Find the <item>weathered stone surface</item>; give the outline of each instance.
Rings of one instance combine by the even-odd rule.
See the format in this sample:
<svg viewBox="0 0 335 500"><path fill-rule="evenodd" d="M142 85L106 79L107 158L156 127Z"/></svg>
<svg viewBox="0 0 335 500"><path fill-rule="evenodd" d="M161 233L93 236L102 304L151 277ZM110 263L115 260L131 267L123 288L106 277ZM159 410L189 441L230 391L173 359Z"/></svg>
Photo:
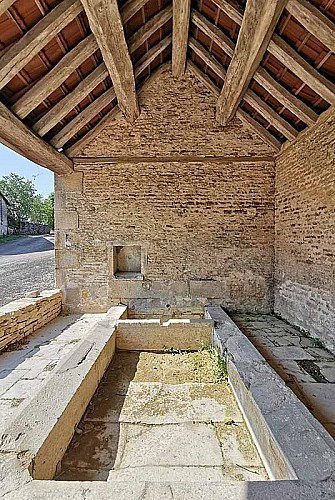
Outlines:
<svg viewBox="0 0 335 500"><path fill-rule="evenodd" d="M51 321L59 315L61 311L61 306L62 296L60 290L41 291L33 297L28 297L11 302L0 308L0 350L12 343L24 338Z"/></svg>
<svg viewBox="0 0 335 500"><path fill-rule="evenodd" d="M321 338L330 349L334 350L335 298L334 270L335 266L335 219L334 215L335 183L334 157L335 153L335 115L334 113L315 130L307 134L276 158L276 264L275 311L291 322L309 331L313 335Z"/></svg>
<svg viewBox="0 0 335 500"><path fill-rule="evenodd" d="M141 114L135 123L129 124L120 113L88 146L76 156L97 156L104 154L144 156L159 156L163 154L167 156L174 154L185 155L195 154L202 155L249 155L259 156L272 155L273 150L241 123L238 119L234 119L227 127L221 127L215 119L216 97L188 71L183 79L177 80L172 77L171 70L167 68L157 73L145 87L140 96Z"/></svg>
<svg viewBox="0 0 335 500"><path fill-rule="evenodd" d="M72 230L78 229L78 212L74 210L66 210L58 209L59 208L55 209L55 226L59 229L63 229L67 230L74 229ZM55 206L58 207L58 205Z"/></svg>
<svg viewBox="0 0 335 500"><path fill-rule="evenodd" d="M106 310L111 303L121 302L142 310L144 300L157 314L174 313L178 315L197 303L199 309L205 304L216 300L233 309L269 311L272 306L274 231L274 163L271 159L271 149L237 120L222 129L215 120L215 100L208 90L189 73L177 83L168 71L164 70L144 88L141 98L141 116L130 126L120 115L111 123L78 155L123 157L123 162L75 164L76 173L83 175L83 191L75 190L71 181L56 179L55 197L56 209L56 232L63 231L68 236L56 236L56 248L63 251L65 243L81 255L79 266L65 260L63 254L56 254L57 282L65 292L63 301L70 312ZM147 256L143 282L113 279L109 245L116 240L135 243L146 248ZM245 156L245 161L233 164L211 161L210 156ZM78 299L73 300L67 290L78 289ZM265 160L252 163L254 156ZM75 213L80 218L78 226Z"/></svg>
<svg viewBox="0 0 335 500"><path fill-rule="evenodd" d="M133 425L125 424L121 424L119 443L119 450L115 465L116 468L154 466L218 466L223 465L223 461L220 449L215 434L214 430L207 425L202 423L187 423L178 425L172 424L168 426L153 426L149 427L138 424Z"/></svg>
<svg viewBox="0 0 335 500"><path fill-rule="evenodd" d="M117 323L117 349L126 350L164 351L169 349L190 350L197 350L209 345L213 326L211 321L192 319L178 320L172 319L162 324L159 319L155 320L119 320Z"/></svg>

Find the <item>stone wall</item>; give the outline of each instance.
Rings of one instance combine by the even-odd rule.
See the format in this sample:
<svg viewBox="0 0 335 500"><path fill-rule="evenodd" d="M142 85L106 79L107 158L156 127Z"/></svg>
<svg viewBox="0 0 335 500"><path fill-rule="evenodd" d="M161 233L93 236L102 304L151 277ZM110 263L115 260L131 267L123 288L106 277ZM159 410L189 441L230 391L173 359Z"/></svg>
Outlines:
<svg viewBox="0 0 335 500"><path fill-rule="evenodd" d="M328 117L314 130L308 132L298 141L292 145L277 158L276 179L276 264L275 311L294 324L308 330L313 335L321 338L329 348L334 348L335 326L335 114L326 113Z"/></svg>
<svg viewBox="0 0 335 500"><path fill-rule="evenodd" d="M31 222L25 221L21 221L20 224L19 234L26 235L37 235L50 234L50 226L45 224Z"/></svg>
<svg viewBox="0 0 335 500"><path fill-rule="evenodd" d="M6 305L0 308L0 350L15 342L24 338L51 321L60 314L62 306L62 295L60 290L41 291L36 297L29 297L13 301Z"/></svg>
<svg viewBox="0 0 335 500"><path fill-rule="evenodd" d="M56 217L56 273L58 286L63 287L66 308L71 311L105 311L111 303L120 301L129 305L130 314L199 312L205 303L220 303L231 309L270 311L272 307L274 240L274 166L271 149L236 120L223 130L215 120L215 98L189 73L185 79L174 81L169 71L163 70L145 86L140 98L142 114L134 125L129 125L120 114L74 159L76 172L68 177L56 177L55 191ZM141 248L141 271L130 279L116 279L115 247L122 248L128 245ZM230 156L234 163L220 160L220 156ZM97 164L99 156L114 156ZM85 165L78 157L86 160Z"/></svg>

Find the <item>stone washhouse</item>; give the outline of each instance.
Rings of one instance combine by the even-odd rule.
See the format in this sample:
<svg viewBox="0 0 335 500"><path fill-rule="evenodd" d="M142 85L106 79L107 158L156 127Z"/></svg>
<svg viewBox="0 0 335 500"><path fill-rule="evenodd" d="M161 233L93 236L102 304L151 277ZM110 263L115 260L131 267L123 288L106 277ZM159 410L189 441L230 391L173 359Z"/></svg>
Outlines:
<svg viewBox="0 0 335 500"><path fill-rule="evenodd" d="M0 309L0 496L10 500L55 499L229 500L334 499L335 445L335 0L28 0L0 0L0 143L55 173L55 235L56 289L33 293Z"/></svg>

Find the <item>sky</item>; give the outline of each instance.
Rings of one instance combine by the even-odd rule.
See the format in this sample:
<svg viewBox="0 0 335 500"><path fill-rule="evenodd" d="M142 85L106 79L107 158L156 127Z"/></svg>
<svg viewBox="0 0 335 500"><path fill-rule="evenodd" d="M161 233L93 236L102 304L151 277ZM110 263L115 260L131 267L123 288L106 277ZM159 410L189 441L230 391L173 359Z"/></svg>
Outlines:
<svg viewBox="0 0 335 500"><path fill-rule="evenodd" d="M44 198L48 196L48 194L54 190L53 183L53 173L47 169L39 166L8 148L0 144L0 178L11 173L15 173L32 181L33 182L38 193L42 195Z"/></svg>

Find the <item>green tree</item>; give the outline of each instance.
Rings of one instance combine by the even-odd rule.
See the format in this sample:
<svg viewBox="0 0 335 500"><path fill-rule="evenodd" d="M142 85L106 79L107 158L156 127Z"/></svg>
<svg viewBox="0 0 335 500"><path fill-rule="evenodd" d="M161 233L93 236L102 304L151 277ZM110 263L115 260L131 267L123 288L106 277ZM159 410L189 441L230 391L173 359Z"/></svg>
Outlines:
<svg viewBox="0 0 335 500"><path fill-rule="evenodd" d="M13 173L0 179L0 190L6 197L11 205L8 208L8 219L9 225L19 232L20 222L26 220L33 222L48 224L53 228L53 204L54 196L52 192L44 201L42 196L38 194L32 181Z"/></svg>
<svg viewBox="0 0 335 500"><path fill-rule="evenodd" d="M49 225L52 230L54 227L54 194L53 192L49 194L49 196L44 200L43 204L44 210L44 223Z"/></svg>

